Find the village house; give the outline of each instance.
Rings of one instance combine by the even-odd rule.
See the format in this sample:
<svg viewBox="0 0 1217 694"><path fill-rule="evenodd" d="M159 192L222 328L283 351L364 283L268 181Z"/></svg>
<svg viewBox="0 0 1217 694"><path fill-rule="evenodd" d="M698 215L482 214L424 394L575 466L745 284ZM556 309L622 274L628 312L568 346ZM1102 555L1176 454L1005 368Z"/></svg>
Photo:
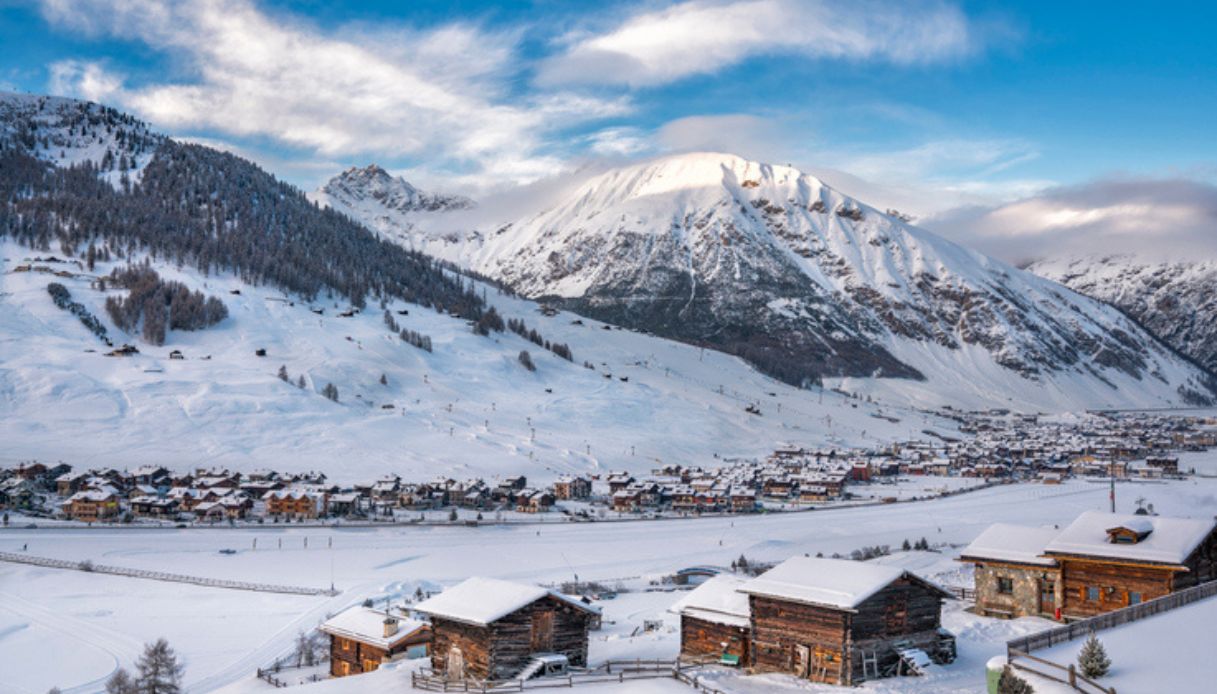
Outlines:
<svg viewBox="0 0 1217 694"><path fill-rule="evenodd" d="M976 595L976 612L984 616L1012 618L1028 616L1042 616L1059 619L1056 609L1056 596L1060 591L1060 569L1056 560L1043 556L1044 547L1060 533L1058 528L1035 528L999 523L990 526L962 551L958 561L972 564Z"/></svg>
<svg viewBox="0 0 1217 694"><path fill-rule="evenodd" d="M680 615L681 656L691 658L711 657L724 664L748 666L750 655L751 631L749 597L738 590L747 579L728 574L721 574L707 580L672 606L668 611Z"/></svg>
<svg viewBox="0 0 1217 694"><path fill-rule="evenodd" d="M61 475L56 478L56 488L57 494L61 497L69 497L82 489L89 478L90 474L86 472L68 472Z"/></svg>
<svg viewBox="0 0 1217 694"><path fill-rule="evenodd" d="M950 596L940 588L900 568L847 560L793 557L744 584L738 589L749 596L752 642L751 666L758 672L783 672L817 682L849 685L897 673L902 664L927 659L937 663L951 662L955 655L954 638L941 628L941 605Z"/></svg>
<svg viewBox="0 0 1217 694"><path fill-rule="evenodd" d="M64 512L70 519L87 522L95 522L113 519L120 513L120 498L112 488L86 490L75 493L64 502L63 507Z"/></svg>
<svg viewBox="0 0 1217 694"><path fill-rule="evenodd" d="M1062 617L1067 620L1080 619L1159 597L1202 583L1217 580L1217 522L1213 519L1191 519L1129 514L1115 514L1092 511L1082 514L1045 546L1043 554L1059 563L1061 575L1060 591L1057 595Z"/></svg>
<svg viewBox="0 0 1217 694"><path fill-rule="evenodd" d="M592 490L592 483L588 478L580 476L565 476L558 479L553 485L554 495L557 500L582 500L590 497Z"/></svg>
<svg viewBox="0 0 1217 694"><path fill-rule="evenodd" d="M622 472L610 474L607 479L610 494L613 494L626 488L631 485L636 481L634 477L628 473Z"/></svg>
<svg viewBox="0 0 1217 694"><path fill-rule="evenodd" d="M265 504L266 516L283 518L289 520L317 518L327 514L326 495L309 491L287 489L268 492L262 499Z"/></svg>
<svg viewBox="0 0 1217 694"><path fill-rule="evenodd" d="M548 589L487 578L471 578L417 605L414 610L430 617L432 631L432 668L452 680L468 679L491 681L529 677L536 654L564 655L572 666L587 666L589 628L599 612L581 601Z"/></svg>
<svg viewBox="0 0 1217 694"><path fill-rule="evenodd" d="M1063 530L1030 528L1003 524L992 525L961 553L960 561L973 563L978 611L985 615L1011 617L1035 615L1067 621L1080 619L1126 607L1208 581L1217 580L1217 521L1091 511L1083 514Z"/></svg>
<svg viewBox="0 0 1217 694"><path fill-rule="evenodd" d="M363 606L355 606L336 615L320 625L319 630L330 637L330 676L339 677L376 671L384 662L400 657L419 658L428 656L431 636L430 626L424 622Z"/></svg>

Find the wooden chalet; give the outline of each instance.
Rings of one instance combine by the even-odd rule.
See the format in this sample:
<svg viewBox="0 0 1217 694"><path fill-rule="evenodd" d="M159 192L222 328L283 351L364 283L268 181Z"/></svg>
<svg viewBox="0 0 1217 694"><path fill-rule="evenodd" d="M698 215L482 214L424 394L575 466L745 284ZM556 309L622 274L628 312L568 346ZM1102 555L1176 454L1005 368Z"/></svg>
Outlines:
<svg viewBox="0 0 1217 694"><path fill-rule="evenodd" d="M580 476L565 476L558 479L553 486L554 496L559 500L575 500L586 499L590 497L592 492L592 483L588 478Z"/></svg>
<svg viewBox="0 0 1217 694"><path fill-rule="evenodd" d="M428 655L431 636L430 626L423 622L363 606L356 606L339 613L322 624L318 629L330 637L330 676L339 677L375 671L386 661L396 657L419 658Z"/></svg>
<svg viewBox="0 0 1217 694"><path fill-rule="evenodd" d="M681 651L682 657L714 657L724 664L747 666L750 658L751 631L749 597L738 590L747 579L727 574L720 574L706 581L675 604L669 611L680 615Z"/></svg>
<svg viewBox="0 0 1217 694"><path fill-rule="evenodd" d="M1061 578L1058 600L1064 620L1080 619L1166 595L1173 592L1217 579L1217 521L1210 519L1190 519L1143 515L1115 514L1091 511L1081 515L1045 546L1043 554L1059 563Z"/></svg>
<svg viewBox="0 0 1217 694"><path fill-rule="evenodd" d="M901 662L927 658L938 663L950 662L955 656L954 637L941 628L941 605L950 596L940 588L900 568L846 560L794 557L742 585L739 590L749 596L752 668L759 672L783 672L817 682L849 685L898 673Z"/></svg>
<svg viewBox="0 0 1217 694"><path fill-rule="evenodd" d="M471 578L417 605L415 611L429 616L433 632L431 659L434 671L452 680L498 681L519 677L537 654L557 654L565 656L573 666L586 666L588 654L588 634L591 623L598 617L598 611L581 601L544 588L487 578Z"/></svg>
<svg viewBox="0 0 1217 694"><path fill-rule="evenodd" d="M75 493L63 503L64 513L73 520L88 522L94 522L112 519L117 517L120 511L120 500L117 494L111 489L90 489Z"/></svg>
<svg viewBox="0 0 1217 694"><path fill-rule="evenodd" d="M312 519L326 514L328 510L327 505L327 495L315 492L286 489L267 492L262 498L265 503L266 515L274 517L279 517L287 519Z"/></svg>

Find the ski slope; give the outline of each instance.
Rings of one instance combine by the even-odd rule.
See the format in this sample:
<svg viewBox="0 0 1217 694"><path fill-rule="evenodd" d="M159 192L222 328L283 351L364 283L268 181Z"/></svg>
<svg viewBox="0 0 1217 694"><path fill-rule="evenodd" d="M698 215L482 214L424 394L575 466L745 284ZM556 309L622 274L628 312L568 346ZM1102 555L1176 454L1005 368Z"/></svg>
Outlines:
<svg viewBox="0 0 1217 694"><path fill-rule="evenodd" d="M203 276L154 262L161 275L223 299L230 317L207 331L169 333L165 346L154 347L118 330L103 311L106 293L90 288L89 275L107 274L114 264L101 263L89 274L72 264L33 263L78 274L74 279L13 269L50 253L0 243L0 440L0 464L26 459L63 460L79 468L155 463L177 469L217 464L235 469L320 470L337 482L369 480L391 472L421 482L437 476L527 475L542 481L568 471L648 470L660 464L713 465L721 458L765 455L781 444L860 446L922 435L926 428L950 434L950 422L909 410L871 405L830 392L795 389L761 375L736 358L562 314L545 317L534 303L486 292L503 316L521 318L551 341L570 344L575 363L563 360L510 332L480 338L464 321L399 301L390 306L399 325L433 337L433 354L407 345L385 327L379 306L347 319L337 316L349 306L331 301L308 305L269 288L248 286L230 275ZM116 346L127 340L140 348L139 355L118 359L73 316L53 305L45 287L57 281L107 325ZM520 350L529 350L538 370L529 373L517 361ZM337 404L318 394L330 382L340 390ZM292 384L275 377L280 365L287 367ZM169 360L171 350L181 350L185 360ZM762 415L744 412L753 403ZM881 412L898 422L870 416Z"/></svg>

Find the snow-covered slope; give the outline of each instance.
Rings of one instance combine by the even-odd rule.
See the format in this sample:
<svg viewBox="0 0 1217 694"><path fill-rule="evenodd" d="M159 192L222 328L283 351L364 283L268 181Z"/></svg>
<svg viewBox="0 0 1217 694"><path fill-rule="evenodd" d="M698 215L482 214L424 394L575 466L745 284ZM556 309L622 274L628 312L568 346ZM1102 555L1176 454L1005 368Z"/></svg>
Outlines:
<svg viewBox="0 0 1217 694"><path fill-rule="evenodd" d="M719 457L765 455L780 443L862 445L919 435L927 427L950 435L950 422L898 408L875 406L833 393L799 390L769 379L734 357L620 329L564 313L545 317L534 302L487 294L503 316L521 318L550 340L570 344L575 363L557 357L510 332L475 336L466 321L397 300L388 305L399 325L432 337L433 353L418 350L387 329L378 306L348 318L338 316L348 305L330 300L311 304L267 287L253 287L226 273L207 275L154 260L161 275L223 299L230 316L216 327L196 332L170 331L165 345L156 348L118 330L104 311L105 298L123 293L90 282L118 263L99 262L92 273L75 264L35 261L50 254L0 241L0 465L30 458L62 460L80 466L164 464L177 468L205 464L297 470L320 469L339 481L369 479L391 471L416 480L438 475L527 475L545 480L565 471L623 469L646 471L662 462L712 466ZM114 343L133 342L141 353L127 358L102 356L109 350L71 314L54 306L46 288L51 281L61 283L106 326ZM530 373L517 362L520 350L530 350L538 370ZM328 382L340 390L337 404L319 395ZM62 274L14 271L19 265L50 268ZM275 377L281 364L293 382ZM759 416L744 411L752 403L762 410ZM180 350L186 359L169 359L172 350Z"/></svg>
<svg viewBox="0 0 1217 694"><path fill-rule="evenodd" d="M64 167L89 163L100 170L100 174L117 186L125 176L132 182L138 181L142 170L163 138L150 130L145 123L129 115L99 104L58 97L0 92L0 143L12 143L48 162Z"/></svg>
<svg viewBox="0 0 1217 694"><path fill-rule="evenodd" d="M737 354L787 382L845 379L851 389L925 403L1013 402L1032 407L1166 405L1211 396L1200 372L1112 307L923 231L836 191L815 178L788 167L767 165L716 152L670 156L610 171L590 180L552 209L467 239L468 247L454 255L479 272L501 280L525 296L552 302L583 314Z"/></svg>
<svg viewBox="0 0 1217 694"><path fill-rule="evenodd" d="M1147 261L1130 255L1102 256L1094 256L1040 260L1027 268L1031 272L1066 285L1078 292L1117 306L1176 349L1194 359L1212 371L1217 372L1217 261Z"/></svg>

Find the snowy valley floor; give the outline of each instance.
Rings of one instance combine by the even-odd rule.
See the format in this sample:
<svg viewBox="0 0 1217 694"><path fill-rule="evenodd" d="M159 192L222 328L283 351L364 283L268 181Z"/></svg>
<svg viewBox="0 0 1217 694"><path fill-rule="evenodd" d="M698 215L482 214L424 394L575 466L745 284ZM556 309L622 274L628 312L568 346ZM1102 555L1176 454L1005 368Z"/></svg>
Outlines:
<svg viewBox="0 0 1217 694"><path fill-rule="evenodd" d="M20 551L25 544L32 555L246 581L338 588L337 597L290 596L229 590L4 563L0 565L0 691L39 693L57 685L65 692L93 692L118 664L130 666L143 643L164 635L185 659L188 691L272 691L253 677L254 670L289 650L298 632L312 628L327 615L369 597L406 596L420 586L436 590L475 574L542 583L578 577L622 584L635 590L603 603L607 628L592 635L592 663L609 658L672 658L678 649L677 619L665 612L680 594L644 591L651 581L690 565L726 565L742 554L757 560L779 560L799 553L846 553L866 545L892 545L924 536L942 553L898 553L878 560L898 563L946 585L970 585L970 570L952 560L957 550L993 521L1059 525L1082 511L1107 507L1107 486L1079 481L1057 486L1011 485L940 500L812 513L628 523L477 528L293 529L135 530L50 528L0 531L0 551ZM1003 621L978 618L949 602L943 623L959 637L959 661L931 676L868 683L866 690L884 692L981 692L986 660L1003 651L1006 639L1049 626L1039 619ZM1142 496L1162 514L1209 517L1217 513L1217 479L1197 479L1181 482L1120 486L1119 507L1126 512ZM387 672L309 686L316 694L402 688L389 680L409 677L405 671ZM777 676L747 678L721 674L717 686L731 692L806 690L810 686ZM692 691L674 682L657 681L603 690L642 692ZM632 637L632 633L648 619L664 619L664 629Z"/></svg>

